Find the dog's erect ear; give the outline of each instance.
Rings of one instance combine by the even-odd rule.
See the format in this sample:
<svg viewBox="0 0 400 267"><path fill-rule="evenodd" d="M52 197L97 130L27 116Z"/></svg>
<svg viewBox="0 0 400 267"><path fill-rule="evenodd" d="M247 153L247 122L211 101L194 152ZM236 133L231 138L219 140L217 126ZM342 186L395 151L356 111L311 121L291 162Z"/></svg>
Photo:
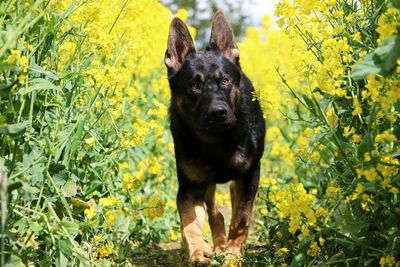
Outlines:
<svg viewBox="0 0 400 267"><path fill-rule="evenodd" d="M168 41L168 45L164 61L167 68L175 71L179 70L183 63L187 54L191 52L195 52L194 44L192 38L188 29L184 22L178 18L174 18L171 23L169 31Z"/></svg>
<svg viewBox="0 0 400 267"><path fill-rule="evenodd" d="M218 10L215 14L213 19L212 26L210 42L210 46L211 48L215 47L219 49L227 58L233 62L237 62L239 55L239 50L234 41L234 36L232 28L230 24L227 19L222 12Z"/></svg>

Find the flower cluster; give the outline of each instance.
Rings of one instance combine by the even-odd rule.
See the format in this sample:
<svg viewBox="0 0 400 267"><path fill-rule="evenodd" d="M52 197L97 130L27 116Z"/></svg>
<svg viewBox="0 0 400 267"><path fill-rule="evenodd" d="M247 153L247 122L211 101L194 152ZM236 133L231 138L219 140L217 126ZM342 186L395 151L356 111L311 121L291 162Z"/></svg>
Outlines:
<svg viewBox="0 0 400 267"><path fill-rule="evenodd" d="M262 159L263 169L259 201L261 214L265 219L258 230L269 229L260 238L273 243L274 248L287 247L294 258L303 259L298 264L313 264L317 261L339 264L333 251L343 253L343 258L359 257L359 263L373 260L374 264L393 264L400 255L398 250L391 248L388 233L390 228L399 236L400 230L394 222L381 221L388 216L399 216L393 203L398 203L399 185L399 114L400 90L398 51L394 39L399 37L399 9L389 2L377 7L374 2L359 2L339 0L325 1L293 0L282 0L277 3L276 15L278 27L271 27L270 18L265 18L261 28L249 28L240 46L242 67L252 80L256 88L256 96L260 101L269 123L266 139L266 158ZM375 254L374 248L368 249L362 256L356 244L372 244L373 236L382 236L381 243L375 248L387 254ZM347 224L362 224L379 225L379 229L372 230L367 227L353 229ZM291 257L282 257L275 253L276 263L283 264ZM345 244L338 242L344 235L353 243ZM278 219L282 224L271 222L270 217ZM376 63L375 72L367 68ZM380 64L386 64L391 67L380 69ZM298 238L298 243L293 243L293 237ZM282 238L276 238L279 232Z"/></svg>

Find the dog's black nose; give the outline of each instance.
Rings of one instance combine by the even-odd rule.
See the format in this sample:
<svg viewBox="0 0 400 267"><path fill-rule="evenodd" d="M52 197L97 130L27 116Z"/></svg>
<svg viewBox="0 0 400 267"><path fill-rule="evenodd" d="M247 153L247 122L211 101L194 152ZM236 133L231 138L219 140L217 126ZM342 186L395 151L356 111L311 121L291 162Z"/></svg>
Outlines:
<svg viewBox="0 0 400 267"><path fill-rule="evenodd" d="M219 106L221 107L216 107L211 109L209 112L209 117L212 119L224 119L226 117L227 113L227 109L224 107L223 107Z"/></svg>

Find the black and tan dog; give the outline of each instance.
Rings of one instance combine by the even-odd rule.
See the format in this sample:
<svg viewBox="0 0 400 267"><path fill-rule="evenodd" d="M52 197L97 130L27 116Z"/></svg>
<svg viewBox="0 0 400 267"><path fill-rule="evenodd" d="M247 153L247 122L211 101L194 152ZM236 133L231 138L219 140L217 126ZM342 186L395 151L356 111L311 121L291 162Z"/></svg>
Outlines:
<svg viewBox="0 0 400 267"><path fill-rule="evenodd" d="M239 62L239 51L235 43L232 29L225 16L219 10L214 16L209 47L203 52L196 52L193 41L185 24L179 18L174 18L170 27L165 63L168 69L168 77L171 90L170 125L175 145L176 162L179 185L177 204L180 216L182 236L190 254L190 262L195 266L207 266L212 262L213 250L203 237L202 230L207 210L214 243L214 251L218 253L224 252L229 259L243 254L243 246L247 236L253 205L259 181L260 161L264 147L265 124L259 102L252 100L254 88L249 80L242 71ZM225 233L224 218L215 203L215 188L217 183L223 183L231 181L232 219L227 238Z"/></svg>

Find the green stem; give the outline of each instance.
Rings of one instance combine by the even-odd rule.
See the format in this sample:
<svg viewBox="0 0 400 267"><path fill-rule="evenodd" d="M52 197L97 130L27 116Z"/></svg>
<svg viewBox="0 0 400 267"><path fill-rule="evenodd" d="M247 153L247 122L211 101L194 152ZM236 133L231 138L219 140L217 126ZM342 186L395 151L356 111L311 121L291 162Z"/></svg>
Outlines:
<svg viewBox="0 0 400 267"><path fill-rule="evenodd" d="M20 209L27 211L38 215L42 217L45 222L48 229L51 240L53 245L56 245L55 239L52 233L53 232L48 220L45 214L41 212L24 207L17 204L17 205L14 206ZM27 217L15 210L13 210L13 211L21 216L25 217Z"/></svg>
<svg viewBox="0 0 400 267"><path fill-rule="evenodd" d="M0 232L1 236L0 239L1 243L0 250L1 254L0 259L0 266L5 266L5 242L6 228L7 210L8 212L7 205L7 174L5 170L5 167L2 160L0 160L0 185L1 215L1 228Z"/></svg>

